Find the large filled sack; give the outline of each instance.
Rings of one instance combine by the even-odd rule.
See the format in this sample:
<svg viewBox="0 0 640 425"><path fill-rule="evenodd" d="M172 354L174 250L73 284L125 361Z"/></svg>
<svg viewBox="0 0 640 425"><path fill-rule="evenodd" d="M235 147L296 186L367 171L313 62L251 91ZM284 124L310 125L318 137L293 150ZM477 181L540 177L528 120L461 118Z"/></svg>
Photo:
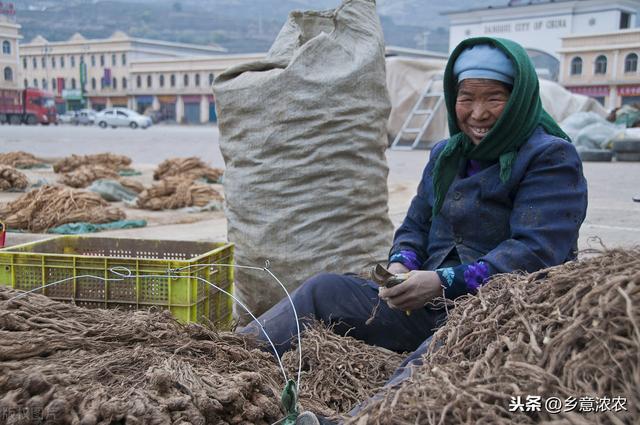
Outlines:
<svg viewBox="0 0 640 425"><path fill-rule="evenodd" d="M229 240L236 244L235 261L240 265L262 266L269 259L272 270L292 290L306 279L319 272L357 272L372 262L386 258L392 237L392 225L388 216L387 164L384 153L387 144L385 135L390 103L386 87L383 36L373 0L347 0L338 9L321 12L292 12L265 59L236 66L219 75L214 84L222 153L226 164L224 183ZM282 289L262 272L238 268L236 272L236 294L256 315L263 312L284 296Z"/></svg>

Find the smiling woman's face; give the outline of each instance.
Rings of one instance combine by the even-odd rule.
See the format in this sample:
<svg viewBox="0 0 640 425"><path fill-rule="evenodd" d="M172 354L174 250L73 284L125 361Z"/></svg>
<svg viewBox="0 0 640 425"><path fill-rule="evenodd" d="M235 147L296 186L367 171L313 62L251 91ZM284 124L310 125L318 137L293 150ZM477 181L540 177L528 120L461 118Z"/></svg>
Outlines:
<svg viewBox="0 0 640 425"><path fill-rule="evenodd" d="M508 86L496 80L482 79L465 79L459 85L455 107L457 122L459 129L468 136L475 145L478 145L497 121L502 113L508 101L510 94Z"/></svg>

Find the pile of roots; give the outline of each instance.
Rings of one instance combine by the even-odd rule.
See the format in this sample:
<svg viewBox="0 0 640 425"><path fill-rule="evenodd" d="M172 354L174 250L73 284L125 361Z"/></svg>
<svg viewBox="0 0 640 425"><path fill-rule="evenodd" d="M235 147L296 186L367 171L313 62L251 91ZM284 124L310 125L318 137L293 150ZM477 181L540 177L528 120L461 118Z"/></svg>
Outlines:
<svg viewBox="0 0 640 425"><path fill-rule="evenodd" d="M410 379L384 393L348 422L354 424L387 424L391 423L446 424L452 423L531 424L543 423L572 424L636 423L640 415L640 249L627 251L615 250L598 257L551 268L528 275L509 274L497 276L477 296L466 298L451 310L447 324L436 333L423 366L416 368ZM579 411L583 397L590 397L607 410L596 413ZM546 402L556 396L561 403L561 412L547 411ZM626 399L625 410L612 411L614 397ZM540 396L541 407L525 406L535 396Z"/></svg>
<svg viewBox="0 0 640 425"><path fill-rule="evenodd" d="M124 187L136 193L141 193L144 189L144 185L133 178L121 177L114 169L98 165L83 165L71 172L63 174L59 181L61 183L68 186L76 188L85 188L92 184L95 181L101 179L109 179L117 181Z"/></svg>
<svg viewBox="0 0 640 425"><path fill-rule="evenodd" d="M17 168L29 168L38 167L44 165L43 161L38 159L32 154L21 151L16 152L0 153L0 164L4 165L8 165Z"/></svg>
<svg viewBox="0 0 640 425"><path fill-rule="evenodd" d="M176 176L164 178L139 194L137 202L138 208L152 210L174 209L194 206L199 207L203 207L214 201L221 201L222 197L214 188L206 184L201 184L194 181L193 177L187 177Z"/></svg>
<svg viewBox="0 0 640 425"><path fill-rule="evenodd" d="M7 302L16 292L0 287L0 392L0 411L10 414L6 423L37 424L43 423L92 425L117 423L138 424L271 424L284 417L278 400L284 383L282 375L271 355L256 348L251 342L231 333L219 333L197 325L184 326L174 321L168 312L154 313L143 311L130 313L113 310L89 310L55 302L39 294Z"/></svg>
<svg viewBox="0 0 640 425"><path fill-rule="evenodd" d="M63 174L59 181L61 183L68 186L76 188L84 188L88 186L97 179L116 179L119 177L118 173L114 169L99 165L83 165L70 172Z"/></svg>
<svg viewBox="0 0 640 425"><path fill-rule="evenodd" d="M59 173L68 173L73 171L84 165L90 166L94 166L98 165L104 167L117 171L127 169L131 163L131 159L125 156L108 153L100 153L102 154L82 155L76 155L74 154L69 157L64 158L53 165L54 172Z"/></svg>
<svg viewBox="0 0 640 425"><path fill-rule="evenodd" d="M9 301L17 292L0 285L0 410L11 413L6 423L36 424L38 420L50 418L48 423L91 425L115 423L198 424L272 424L286 416L279 403L285 380L272 355L260 349L255 340L197 325L180 325L167 312L102 310L90 310L53 301L39 294ZM300 394L301 409L318 411L328 416L349 408L360 399L367 397L386 380L400 360L399 355L372 347L352 339L337 336L325 328L315 326L303 335L303 369ZM288 379L297 377L298 351L291 351L284 360ZM31 422L25 412L34 413Z"/></svg>
<svg viewBox="0 0 640 425"><path fill-rule="evenodd" d="M122 186L131 191L139 194L140 193L144 191L145 189L144 185L140 182L132 178L126 177L121 177L116 180L122 185Z"/></svg>
<svg viewBox="0 0 640 425"><path fill-rule="evenodd" d="M320 324L306 329L302 338L302 354L303 360L300 390L300 403L306 409L326 417L337 419L352 409L360 402L374 395L385 383L402 361L402 355L385 349L369 345L348 336L344 337L336 335L328 328ZM283 355L283 362L292 377L296 377L299 361L297 347Z"/></svg>
<svg viewBox="0 0 640 425"><path fill-rule="evenodd" d="M0 191L20 191L24 190L29 186L29 182L26 176L21 172L15 169L14 167L0 164Z"/></svg>
<svg viewBox="0 0 640 425"><path fill-rule="evenodd" d="M187 158L174 158L163 161L154 172L154 180L160 180L168 177L177 176L186 178L189 177L195 179L203 178L207 180L207 182L219 182L220 178L223 174L223 170L216 168L212 168L205 164L203 161L196 157L189 157Z"/></svg>
<svg viewBox="0 0 640 425"><path fill-rule="evenodd" d="M95 193L58 186L46 185L28 192L17 199L0 207L0 217L9 228L25 230L33 232L44 232L48 229L69 223L82 222L97 224L125 219L125 213L120 209L112 207L97 194Z"/></svg>

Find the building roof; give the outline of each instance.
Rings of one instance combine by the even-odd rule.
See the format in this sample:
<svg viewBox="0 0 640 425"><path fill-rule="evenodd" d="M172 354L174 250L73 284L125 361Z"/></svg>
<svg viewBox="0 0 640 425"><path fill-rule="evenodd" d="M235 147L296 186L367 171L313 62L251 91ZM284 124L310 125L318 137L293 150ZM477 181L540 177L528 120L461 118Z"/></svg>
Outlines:
<svg viewBox="0 0 640 425"><path fill-rule="evenodd" d="M400 55L404 56L421 57L436 59L447 59L449 55L447 53L434 51L424 50L410 48L394 46L386 46L385 53L387 56Z"/></svg>
<svg viewBox="0 0 640 425"><path fill-rule="evenodd" d="M482 7L470 8L462 10L456 10L440 13L443 15L451 15L471 12L492 10L501 9L506 9L522 7L526 7L535 6L543 4L554 3L558 3L570 1L577 1L575 0L555 0L521 1L516 1L510 0L507 4L495 5L491 5Z"/></svg>
<svg viewBox="0 0 640 425"><path fill-rule="evenodd" d="M135 43L149 45L147 46L167 47L182 48L202 51L204 53L221 53L226 52L226 49L218 45L211 45L209 46L185 43L163 41L150 39L130 37L125 33L121 31L115 31L109 38L93 39L87 39L79 33L75 33L67 41L49 41L39 35L34 38L31 42L21 44L21 47L37 46L47 44L53 46L59 46L77 44L85 44L89 43L93 44L110 43L118 41Z"/></svg>
<svg viewBox="0 0 640 425"><path fill-rule="evenodd" d="M162 58L149 58L137 59L131 63L133 64L141 64L170 63L193 62L200 62L213 60L230 59L236 59L241 58L249 60L254 59L262 59L266 57L267 53L248 53L226 54L211 56L193 56Z"/></svg>
<svg viewBox="0 0 640 425"><path fill-rule="evenodd" d="M484 12L500 10L524 8L541 7L553 4L554 5L561 3L578 3L586 0L510 0L507 4L497 5L492 5L476 8L471 8L463 10L457 10L440 13L443 15L453 15L464 14L472 12ZM636 6L640 7L640 1L634 0L629 0L622 3L636 3ZM610 1L607 3L621 3L614 1Z"/></svg>
<svg viewBox="0 0 640 425"><path fill-rule="evenodd" d="M631 33L631 34L636 33L640 34L640 28L629 28L627 29L621 29L611 32L594 33L580 34L572 34L560 37L563 39L570 39L591 38L601 36L618 36Z"/></svg>

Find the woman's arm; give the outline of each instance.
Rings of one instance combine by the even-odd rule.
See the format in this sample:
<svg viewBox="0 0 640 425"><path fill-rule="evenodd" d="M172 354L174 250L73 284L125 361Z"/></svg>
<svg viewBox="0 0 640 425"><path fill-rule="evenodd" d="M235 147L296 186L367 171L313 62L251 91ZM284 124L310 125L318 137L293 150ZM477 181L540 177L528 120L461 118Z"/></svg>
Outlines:
<svg viewBox="0 0 640 425"><path fill-rule="evenodd" d="M572 256L572 252L576 245L580 227L586 215L587 199L587 185L582 172L582 165L574 146L562 140L552 144L537 156L531 163L517 190L510 218L510 238L504 241L474 263L436 270L442 281L446 296L451 299L469 293L474 293L492 274L518 271L531 272L562 263Z"/></svg>
<svg viewBox="0 0 640 425"><path fill-rule="evenodd" d="M389 256L389 263L401 263L410 270L415 270L420 268L428 256L428 245L431 222L432 208L428 200L428 195L432 189L432 171L436 160L446 141L437 144L433 149L428 162L423 172L422 177L415 196L412 201L406 216L403 222L395 233L394 240Z"/></svg>

